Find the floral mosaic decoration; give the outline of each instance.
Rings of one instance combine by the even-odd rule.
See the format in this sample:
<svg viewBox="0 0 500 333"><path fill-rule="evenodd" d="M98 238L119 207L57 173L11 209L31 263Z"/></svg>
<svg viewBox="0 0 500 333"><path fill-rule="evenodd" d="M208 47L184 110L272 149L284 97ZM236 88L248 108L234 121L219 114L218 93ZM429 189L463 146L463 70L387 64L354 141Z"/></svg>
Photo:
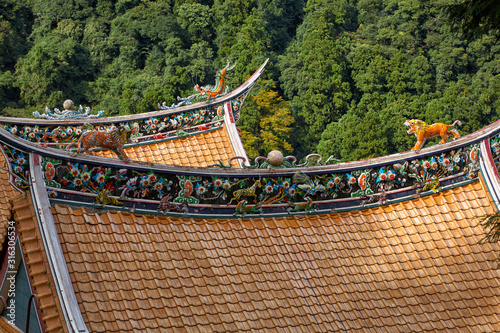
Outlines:
<svg viewBox="0 0 500 333"><path fill-rule="evenodd" d="M427 189L437 191L441 186L435 181L451 177L460 176L464 179L475 179L479 168L479 143L452 151L398 163L347 172L326 173L300 171L277 176L254 177L192 175L180 175L150 171L142 172L124 168L95 166L83 163L71 163L59 160L42 158L42 167L47 187L55 191L62 190L97 194L108 188L110 196L132 199L137 198L161 202L165 196L169 196L168 202L179 205L213 205L238 207L242 213L249 207L265 211L267 205L282 205L284 210L288 206L290 211L313 211L316 204L344 198L357 198L364 199L376 196L380 202L386 202L386 191L408 188L420 188L424 193ZM24 154L16 151L10 151L12 167L22 174L25 167Z"/></svg>
<svg viewBox="0 0 500 333"><path fill-rule="evenodd" d="M223 107L219 107L215 105L192 111L188 111L159 117L152 117L139 121L135 121L113 124L96 125L95 127L89 124L85 124L72 126L52 126L0 124L0 127L28 141L50 144L58 144L60 149L69 143L76 142L84 131L96 129L108 132L115 130L119 126L126 126L138 129L130 140L135 143L140 141L141 137L158 134L172 132L172 135L178 135L174 132L180 130L198 126L197 130L202 130L209 129L208 125L214 122L221 121L223 116ZM163 138L163 136L154 138Z"/></svg>
<svg viewBox="0 0 500 333"><path fill-rule="evenodd" d="M304 202L308 198L314 201L326 201L341 198L361 198L383 194L387 191L403 188L414 187L424 187L435 179L444 178L462 173L464 179L476 179L479 168L479 143L470 146L442 154L427 157L375 168L358 170L346 173L309 175L300 171L291 177L248 178L242 179L238 178L204 177L189 180L189 191L192 202L201 203L220 203L235 204L244 199L251 203L260 203L265 205L292 202ZM247 195L241 196L239 191L247 189ZM180 188L185 188L182 183ZM259 186L254 186L258 182Z"/></svg>
<svg viewBox="0 0 500 333"><path fill-rule="evenodd" d="M105 188L109 190L109 194L123 198L140 198L154 200L160 200L164 195L172 190L173 181L158 175L151 171L148 173L142 173L132 170L98 166L91 166L81 163L70 163L44 157L42 160L42 170L44 174L46 187L57 189L63 189L96 194L101 192Z"/></svg>
<svg viewBox="0 0 500 333"><path fill-rule="evenodd" d="M12 179L14 184L20 189L24 190L29 187L28 175L29 177L29 165L28 154L19 150L6 145L2 145L2 148L6 156L8 161Z"/></svg>

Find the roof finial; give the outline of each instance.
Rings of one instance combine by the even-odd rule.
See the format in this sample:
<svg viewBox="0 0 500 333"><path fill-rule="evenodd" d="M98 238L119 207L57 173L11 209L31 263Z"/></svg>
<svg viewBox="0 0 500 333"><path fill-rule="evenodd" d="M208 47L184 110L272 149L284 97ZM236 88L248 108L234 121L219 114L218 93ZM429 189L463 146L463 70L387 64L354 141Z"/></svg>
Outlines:
<svg viewBox="0 0 500 333"><path fill-rule="evenodd" d="M283 162L284 158L282 152L278 150L271 150L273 151L269 152L267 157L268 161L271 165L276 167L281 165Z"/></svg>
<svg viewBox="0 0 500 333"><path fill-rule="evenodd" d="M97 115L90 114L90 107L85 107L85 111L81 105L78 110L74 110L75 106L73 100L68 99L63 102L63 106L64 110L62 111L56 108L52 111L46 106L46 114L41 114L37 111L33 112L33 117L40 119L62 120L71 119L80 119L97 118L101 116L105 111L99 111Z"/></svg>
<svg viewBox="0 0 500 333"><path fill-rule="evenodd" d="M73 110L74 108L74 102L72 100L68 99L63 102L64 111L65 110Z"/></svg>

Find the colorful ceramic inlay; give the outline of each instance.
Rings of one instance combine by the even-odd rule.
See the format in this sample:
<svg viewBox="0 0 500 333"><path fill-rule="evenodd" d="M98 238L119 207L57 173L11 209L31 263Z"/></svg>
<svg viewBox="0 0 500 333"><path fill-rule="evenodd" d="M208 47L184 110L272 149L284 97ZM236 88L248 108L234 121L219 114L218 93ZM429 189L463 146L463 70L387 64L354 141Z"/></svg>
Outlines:
<svg viewBox="0 0 500 333"><path fill-rule="evenodd" d="M119 127L128 127L137 129L131 137L131 142L136 143L148 137L155 139L160 139L172 136L177 136L182 129L193 131L200 131L208 129L215 122L222 121L223 111L222 105L215 105L193 111L189 111L158 117L150 117L143 120L118 123L104 124L93 126L89 124L85 124L73 126L55 125L47 126L31 125L0 124L0 127L28 141L52 144L56 143L63 148L69 143L78 141L83 132L90 130L99 130L107 132L111 132L115 130Z"/></svg>
<svg viewBox="0 0 500 333"><path fill-rule="evenodd" d="M296 212L310 212L315 210L317 205L341 199L356 198L363 199L366 203L378 201L383 204L388 201L387 192L395 190L412 190L419 189L419 193L430 191L439 191L441 187L440 181L449 177L459 177L463 180L476 178L479 167L479 144L475 144L445 153L383 166L333 173L327 170L314 173L303 171L263 177L192 175L180 175L173 173L153 171L143 172L117 167L104 167L81 163L71 163L66 161L43 158L42 166L47 187L56 191L85 192L103 196L119 198L120 202L137 198L164 203L160 211L168 211L186 204L182 211L191 209L190 205L225 208L231 205L238 216L257 211L264 212L273 205L281 205L283 211ZM21 154L13 154L18 158L22 158Z"/></svg>
<svg viewBox="0 0 500 333"><path fill-rule="evenodd" d="M28 175L29 177L29 165L28 154L10 146L6 145L2 145L2 149L6 156L9 164L7 165L5 169L10 172L10 178L12 183L18 188L23 190L29 187Z"/></svg>

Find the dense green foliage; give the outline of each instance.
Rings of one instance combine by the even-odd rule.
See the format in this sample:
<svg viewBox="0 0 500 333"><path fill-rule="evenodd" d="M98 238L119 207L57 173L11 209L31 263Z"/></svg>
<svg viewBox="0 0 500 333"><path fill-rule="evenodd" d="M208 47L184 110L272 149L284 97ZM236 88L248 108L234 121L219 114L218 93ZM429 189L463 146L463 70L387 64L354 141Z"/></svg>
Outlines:
<svg viewBox="0 0 500 333"><path fill-rule="evenodd" d="M448 6L447 10L450 16L450 20L456 29L461 31L469 40L487 34L493 33L500 40L500 3L496 0L465 0L462 2L453 4Z"/></svg>
<svg viewBox="0 0 500 333"><path fill-rule="evenodd" d="M477 39L469 40L453 30L449 16L449 5L456 4L455 0L424 1L398 0L78 0L3 0L0 4L0 107L2 115L27 115L46 106L59 108L65 98L72 98L76 104L89 105L95 110L105 110L107 115L139 113L155 110L159 102L174 103L177 96L191 96L194 84L214 84L214 74L229 61L238 65L227 74L227 83L232 89L242 83L266 58L270 59L263 78L246 101L239 127L250 156L265 155L274 148L300 157L315 152L349 161L409 150L415 139L407 135L403 124L406 119L418 118L428 122L451 122L459 118L464 125L459 131L463 134L474 131L498 119L500 103L500 44L495 35L481 34ZM474 13L484 13L484 7L473 7Z"/></svg>

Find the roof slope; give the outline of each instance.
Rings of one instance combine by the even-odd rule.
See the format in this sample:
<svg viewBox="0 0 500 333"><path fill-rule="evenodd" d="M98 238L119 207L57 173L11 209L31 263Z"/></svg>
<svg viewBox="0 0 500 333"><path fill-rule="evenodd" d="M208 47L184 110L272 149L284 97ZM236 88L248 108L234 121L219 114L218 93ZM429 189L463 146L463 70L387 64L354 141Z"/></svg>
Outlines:
<svg viewBox="0 0 500 333"><path fill-rule="evenodd" d="M147 329L164 331L174 328L197 332L208 331L217 332L272 331L282 329L313 332L340 331L372 332L380 329L393 332L425 331L458 332L496 331L500 322L498 313L500 280L494 262L499 245L477 244L484 234L476 219L493 212L494 208L480 182L470 184L412 200L353 212L252 219L201 219L161 216L147 216L130 213L108 211L103 214L56 204L52 210L64 254L83 317L91 332L116 332Z"/></svg>
<svg viewBox="0 0 500 333"><path fill-rule="evenodd" d="M226 164L228 160L236 155L227 131L225 126L217 129L179 138L172 140L153 142L146 145L138 145L126 147L125 150L126 154L134 161L173 165L177 165L199 167L206 167L213 164L218 164L219 160ZM107 157L116 158L116 154L109 150L94 151L95 155ZM238 167L238 163L234 160L233 167Z"/></svg>
<svg viewBox="0 0 500 333"><path fill-rule="evenodd" d="M12 203L11 202L12 199L18 196L22 196L22 193L18 191L15 187L10 184L9 179L10 177L7 171L9 168L8 161L3 153L4 152L0 152L0 167L3 169L0 169L0 251L3 249L4 241L7 234L8 222L11 218Z"/></svg>
<svg viewBox="0 0 500 333"><path fill-rule="evenodd" d="M45 326L45 332L49 333L54 332L62 332L66 331L63 326L64 320L58 298L54 281L40 232L30 196L24 196L13 199L14 219L18 226L21 243L23 247L23 251L28 269L28 273L31 278L31 284L34 290L34 294L38 296L40 304L41 316Z"/></svg>

